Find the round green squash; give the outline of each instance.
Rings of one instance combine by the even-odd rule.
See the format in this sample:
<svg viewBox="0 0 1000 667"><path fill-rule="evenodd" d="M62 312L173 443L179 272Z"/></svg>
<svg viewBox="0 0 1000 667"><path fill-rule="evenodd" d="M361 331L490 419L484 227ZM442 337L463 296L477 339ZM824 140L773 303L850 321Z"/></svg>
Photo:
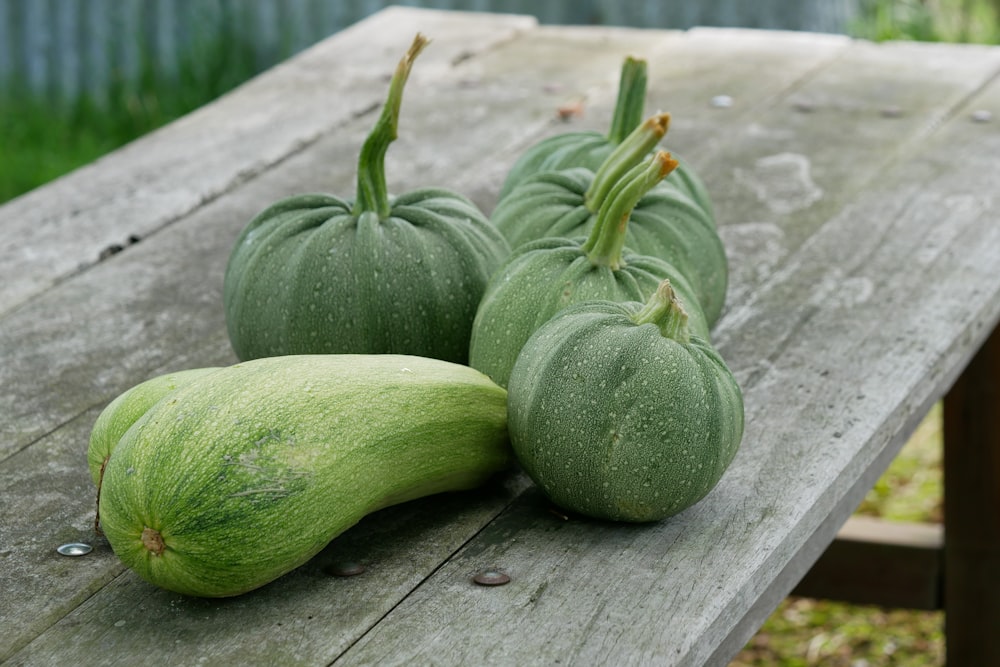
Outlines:
<svg viewBox="0 0 1000 667"><path fill-rule="evenodd" d="M375 510L429 494L473 488L513 462L506 429L506 391L466 365L407 355L294 355L253 360L209 372L166 393L127 429L110 452L99 487L99 524L119 559L151 583L179 593L207 597L233 596L257 588L304 563L344 530Z"/></svg>
<svg viewBox="0 0 1000 667"><path fill-rule="evenodd" d="M632 522L656 521L674 515L702 499L718 482L734 457L742 438L744 422L742 395L736 380L716 351L704 340L690 333L683 308L666 281L647 303L586 302L567 308L539 329L525 345L511 373L508 391L508 417L512 446L524 470L557 506L594 518Z"/></svg>
<svg viewBox="0 0 1000 667"><path fill-rule="evenodd" d="M596 172L581 168L536 173L519 183L507 197L500 201L491 218L513 248L545 237L573 237L592 233L599 213L624 175L647 158L648 149L664 131L670 118L663 113L648 118ZM639 200L632 211L624 244L634 252L663 259L681 271L695 290L698 302L710 325L714 325L723 312L728 282L728 259L713 218L686 195L660 182Z"/></svg>
<svg viewBox="0 0 1000 667"><path fill-rule="evenodd" d="M256 216L239 235L226 267L223 295L228 333L236 355L243 360L273 355L321 353L398 353L431 357L459 363L466 362L472 320L489 276L509 253L509 245L477 207L464 196L443 188L423 188L393 197L386 190L384 156L395 136L403 87L413 60L427 42L420 35L395 72L383 113L360 152L357 194L353 200L325 194L302 194L277 202Z"/></svg>
<svg viewBox="0 0 1000 667"><path fill-rule="evenodd" d="M646 300L664 278L669 278L686 298L691 300L692 326L700 335L708 337L708 323L697 303L696 294L681 271L664 260L635 253L623 247L632 206L675 165L666 153L661 152L626 175L600 215L588 238L546 238L520 246L491 279L476 315L470 345L470 365L488 375L501 386L506 386L510 371L522 347L534 331L563 308L582 301L597 299L620 301Z"/></svg>
<svg viewBox="0 0 1000 667"><path fill-rule="evenodd" d="M629 57L624 60L621 70L615 108L607 135L592 131L577 131L561 133L542 140L522 153L509 172L500 190L499 198L503 199L521 182L537 173L581 167L595 171L642 122L647 90L647 64L645 60ZM706 188L694 169L674 154L680 165L666 177L665 182L688 196L712 216L712 204Z"/></svg>

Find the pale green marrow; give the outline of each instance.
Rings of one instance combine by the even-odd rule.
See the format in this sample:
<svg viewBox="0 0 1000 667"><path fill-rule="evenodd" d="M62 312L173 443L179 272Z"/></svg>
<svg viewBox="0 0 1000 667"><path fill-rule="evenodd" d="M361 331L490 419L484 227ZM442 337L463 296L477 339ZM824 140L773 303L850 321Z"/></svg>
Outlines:
<svg viewBox="0 0 1000 667"><path fill-rule="evenodd" d="M99 490L100 525L118 557L142 577L163 588L196 596L219 597L239 594L263 585L304 563L344 530L377 509L434 493L473 488L513 461L506 430L506 392L482 374L464 365L408 355L296 355L257 359L208 373L166 394L126 431L107 460Z"/></svg>

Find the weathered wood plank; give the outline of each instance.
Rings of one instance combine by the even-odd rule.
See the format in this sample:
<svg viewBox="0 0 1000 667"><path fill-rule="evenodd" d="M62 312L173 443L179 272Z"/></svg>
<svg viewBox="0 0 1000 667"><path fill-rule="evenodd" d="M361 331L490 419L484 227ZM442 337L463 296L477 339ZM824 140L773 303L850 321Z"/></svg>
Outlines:
<svg viewBox="0 0 1000 667"><path fill-rule="evenodd" d="M765 70L756 73L767 91L750 110L706 114L698 145L714 191L720 189L740 296L719 332L720 343L748 390L748 434L743 453L706 505L659 526L626 528L555 519L532 491L401 604L344 658L358 664L380 654L396 665L419 655L437 662L481 662L478 658L551 656L588 662L612 655L700 665L718 641L717 663L733 653L812 562L890 458L935 392L995 313L985 306L972 313L967 306L995 296L996 233L983 222L996 212L988 180L996 139L961 119L958 103L990 77L997 52L986 50L974 65L944 49L930 72L917 119L904 116L867 134L824 134L803 121L791 136L772 136L788 119L772 112L793 98L786 87L822 93L824 81L847 80L849 55L819 70L821 59L800 71L803 81ZM18 518L40 490L1 510L0 526L14 528L10 557L20 557L80 526L90 502L80 441L94 410L116 392L158 370L230 360L218 305L225 253L243 222L271 198L304 188L350 188L353 164L342 164L343 154L354 155L369 122L357 118L261 174L241 183L134 247L48 291L0 321L0 386L17 388L0 413L18 416L4 425L3 489L41 486L36 467L46 460L67 475L73 498L59 499L50 518ZM241 656L304 661L324 660L349 645L509 502L502 493L482 497L483 512L447 516L423 537L435 547L415 567L392 545L386 579L405 582L387 593L385 580L353 579L355 602L341 601L307 569L288 580L301 597L315 585L325 594L307 597L315 618L302 620L273 588L219 607L176 602L125 574L16 655L14 664L45 664L77 654L79 642L125 656L141 633L143 657L172 657L179 639L186 658L214 657L243 646ZM546 123L552 98L535 99L543 77L518 71L524 96L509 101L510 75L502 61L517 49L516 41L464 60L451 72L434 73L434 100L409 91L403 113L432 138L476 136L475 141L443 143L445 152L400 141L390 177L402 189L424 177L460 178L487 193L490 175L474 168L489 144L511 152ZM575 68L551 61L543 72L568 71L565 91L588 91L596 106L608 103L628 32L609 47L602 31L566 50ZM812 179L829 195L806 208L768 206L768 201L801 201L796 189L760 200L760 187L729 183L739 170L769 174L783 163L757 163L761 149L812 155ZM94 569L55 593L78 599L117 572L108 554ZM36 607L21 576L2 585L20 603L15 615L47 614L48 624L71 608ZM870 128L878 92L871 89L872 74L858 95L862 111L832 110L829 116ZM501 589L474 589L467 578L487 565L510 568L515 582ZM682 86L711 88L719 67L669 75ZM940 285L911 285L903 278L916 260L921 274L942 276ZM859 175L839 151L883 159ZM34 581L59 582L56 564L40 559ZM681 624L694 629L666 656L664 640ZM918 50L890 60L885 79L909 57L917 69L926 64ZM405 526L422 508L388 510L386 519ZM957 170L936 152L947 146L967 159ZM428 118L439 108L476 109L475 114ZM959 114L937 133L920 121ZM46 626L37 623L14 637L22 646ZM378 531L354 533L365 548L375 548ZM274 627L292 618L310 637ZM933 318L926 299L937 299L947 312ZM908 152L890 159L881 154L901 142ZM892 358L873 358L864 336ZM682 56L686 38L663 49ZM976 102L996 104L996 87ZM130 626L137 607L150 618ZM719 582L699 580L698 572L716 573ZM933 145L918 152L917 139L928 136ZM494 127L483 121L494 114L505 119ZM342 625L313 622L333 615ZM856 239L874 240L859 253Z"/></svg>
<svg viewBox="0 0 1000 667"><path fill-rule="evenodd" d="M485 51L536 25L533 18L513 15L492 16L435 11L419 11L398 7L379 13L247 83L238 90L172 124L168 131L154 132L52 184L21 197L0 209L0 220L7 241L0 248L0 314L96 262L109 246L127 246L130 238L143 239L302 149L322 136L380 105L385 96L385 73L390 73L417 31L423 30L436 39L414 74L414 87L450 68L453 61ZM296 94L297 104L287 104L288 96L307 89L308 95Z"/></svg>
<svg viewBox="0 0 1000 667"><path fill-rule="evenodd" d="M9 658L9 665L47 665L71 655L92 656L103 665L134 665L139 660L173 661L178 664L316 665L329 664L466 541L466 526L487 523L522 485L514 478L497 482L475 492L444 494L373 514L342 535L307 564L264 588L232 599L197 599L155 588L121 566L105 541L100 540L88 566L112 573L99 592L80 587L72 611L46 633ZM335 573L345 563L360 563L365 569L361 575L346 577ZM52 597L48 580L39 580L38 596ZM30 619L39 632L52 623L43 618ZM67 576L81 565L62 559ZM62 599L49 602L55 614ZM51 559L60 558L47 549L45 555ZM52 568L41 567L50 577Z"/></svg>
<svg viewBox="0 0 1000 667"><path fill-rule="evenodd" d="M944 527L940 524L900 523L860 516L849 519L833 541L791 593L797 596L834 599L859 604L927 610L941 609L943 605L944 557Z"/></svg>
<svg viewBox="0 0 1000 667"><path fill-rule="evenodd" d="M745 445L722 482L702 504L665 523L639 528L553 519L533 494L521 499L349 651L340 664L405 664L433 659L447 664L553 662L580 664L724 665L814 562L929 408L942 394L1000 316L1000 289L994 269L1000 261L1000 231L995 224L1000 204L990 195L1000 137L967 121L968 106L940 111L950 122L893 160L891 168L824 224L722 322L720 348L742 377L749 417ZM467 574L486 563L508 570L514 581L501 589L484 591L468 584ZM1000 85L996 81L975 103L991 109L1000 101Z"/></svg>
<svg viewBox="0 0 1000 667"><path fill-rule="evenodd" d="M998 327L970 363L944 400L945 473L945 625L948 664L988 665L1000 664L1000 645L996 640L996 631L1000 624L1000 420L1000 327Z"/></svg>
<svg viewBox="0 0 1000 667"><path fill-rule="evenodd" d="M101 560L85 583L57 575L69 565L63 560L37 557L38 544L53 549L70 525L83 531L93 500L84 460L87 432L98 410L116 394L143 379L168 370L235 362L226 337L221 306L222 274L231 244L246 221L270 201L302 190L319 189L350 193L353 189L354 157L372 121L372 114L355 118L272 168L240 184L157 233L148 243L139 243L42 294L0 320L0 385L11 389L0 395L0 452L4 458L0 472L0 488L18 489L0 511L9 559L19 565L0 574L7 604L0 604L0 621L9 630L0 641L0 656L25 643L75 606L83 592L84 598L120 570L114 559ZM447 184L459 173L471 172L492 147L522 140L516 125L483 122L483 109L466 115L442 117L441 108L477 109L485 93L467 84L470 68L497 68L491 58L466 59L408 91L401 121L401 136L387 160L390 180L396 191L436 182ZM623 51L636 40L624 30L618 39L609 38L607 50L595 50L580 42L561 51L578 66L562 79L581 90L609 77L607 95L612 93ZM508 76L504 83L525 91L536 91L545 79L566 68L565 59ZM509 97L499 84L491 84L485 99L494 100L493 113L515 114L518 96ZM38 493L47 488L62 488L61 502L41 504L50 513L37 515ZM456 534L474 534L486 519L458 517ZM61 474L40 480L40 460L51 460ZM368 621L362 617L357 624L335 629L349 637L362 631ZM46 597L31 595L36 581L49 581ZM116 636L125 646L134 636L126 627ZM205 640L220 628L205 624L201 637ZM378 608L385 612L397 600L383 597ZM283 649L293 654L297 638L291 637ZM224 616L217 622L228 626L232 617ZM456 146L453 136L466 138ZM505 504L493 504L493 514Z"/></svg>
<svg viewBox="0 0 1000 667"><path fill-rule="evenodd" d="M878 181L890 166L922 141L1000 69L997 49L900 43L874 44L858 41L838 59L759 112L754 124L720 122L723 131L711 133L712 143L705 153L692 153L690 160L701 167L714 201L727 248L733 256L728 304L732 309L751 298L761 280L780 270L794 251L822 225L839 214L850 193Z"/></svg>
<svg viewBox="0 0 1000 667"><path fill-rule="evenodd" d="M511 163L527 144L561 132L584 130L606 132L612 115L620 59L629 54L648 62L647 114L665 110L673 115L665 145L699 168L712 169L705 158L716 142L716 136L731 124L750 123L759 106L782 94L813 71L831 62L852 43L844 36L810 35L808 39L794 34L731 30L697 29L685 33L633 30L602 30L602 36L615 35L625 39L618 63L587 87L574 86L568 77L582 67L574 53L608 49L604 44L595 44L593 28L552 27L542 26L532 34L535 38L513 41L500 47L505 57L497 74L507 81L510 72L544 67L548 70L540 89L523 91L516 103L524 115L517 121L526 139L501 148L500 159L484 164L482 172L460 178L456 186L468 193L485 211L493 210L498 192ZM712 97L725 92L740 102L720 115L710 104ZM579 104L583 113L562 119L556 112L559 107L573 108ZM483 69L484 77L492 71Z"/></svg>
<svg viewBox="0 0 1000 667"><path fill-rule="evenodd" d="M280 197L306 191L330 191L348 195L354 193L356 157L374 116L370 113L344 123L269 170L230 189L225 195L205 203L170 225L185 227L180 233L164 228L148 245L140 243L81 274L73 280L0 319L0 385L18 389L0 395L0 460L90 407L113 396L160 369L199 363L192 349L225 335L221 304L222 271L239 229L256 213ZM618 39L609 38L607 50L595 50L584 43L570 44L545 66L520 70L498 81L476 87L466 83L475 72L499 66L509 51L480 60L464 59L452 69L433 72L421 79L416 68L404 102L399 137L386 159L390 187L397 192L425 185L451 186L462 174L474 173L497 146L525 144L517 123L484 122L485 117L515 118L522 113L517 104L560 71L566 84L583 89L612 76L606 91L610 96L623 53L636 39L623 30ZM183 132L176 141L187 141ZM214 351L207 358L219 359Z"/></svg>
<svg viewBox="0 0 1000 667"><path fill-rule="evenodd" d="M682 61L683 46L665 46L684 37L678 33L620 30L603 33L603 48L595 50L587 31L555 31L544 40L515 41L499 46L491 57L463 59L446 88L447 101L440 94L421 97L419 67L405 103L402 134L387 159L390 181L398 191L413 187L440 173L438 182L468 193L485 209L491 206L501 178L521 148L540 137L539 130L553 131L549 121L556 106L570 96L566 90L583 90L602 112L587 116L595 124L606 125L622 56L635 48L657 62ZM189 350L188 343L166 341L160 327L134 319L153 305L149 300L124 302L117 285L126 284L147 295L167 266L149 262L144 253L126 271L140 271L142 275L80 282L84 289L46 304L44 299L0 329L0 376L6 385L23 389L7 399L30 407L16 428L0 422L0 433L15 431L1 446L20 447L84 409L115 394L167 364L171 349ZM204 274L201 267L218 265L239 225L273 198L303 190L352 191L353 162L343 157L355 154L369 123L354 120L335 129L341 139L328 147L318 138L312 166L301 166L275 186L251 184L256 199L241 206L225 204L209 215L199 216L201 228L214 236L182 242L203 251L182 273L192 272L190 283L171 285L158 298L156 320L175 337L188 335L171 317L170 313L193 321L192 340L202 340L208 330L218 330L218 293L209 287L221 285L221 273ZM147 356L152 352L144 342L122 343L122 330L161 340L155 362L119 382L110 382L114 369L81 369L77 379L87 390L66 382L64 363L77 364L82 350L93 359L120 357L123 349L134 349ZM842 40L830 39L822 57L805 58L798 47L791 52L795 65L778 67L780 50L772 47L767 53L774 77L759 77L754 90L771 95L795 79L787 71L801 72L834 55ZM20 350L30 346L52 358L39 378L36 357L26 358ZM715 85L711 72L729 73L717 59L710 71L692 71L694 78ZM96 329L75 330L67 324L82 317L73 311L76 303ZM171 303L171 294L186 294L200 306L196 313L189 303ZM555 80L561 86L547 96L538 94ZM748 39L748 51L760 50L761 40ZM442 108L462 110L459 119L441 112ZM21 414L14 403L0 416ZM217 220L231 221L233 226L219 231ZM239 198L246 188L234 185L230 191ZM691 87L675 70L670 77ZM506 118L508 123L483 122L489 118ZM174 141L184 143L186 134L181 132ZM464 141L452 141L461 130ZM50 197L57 199L61 193L52 189ZM283 163L271 171L284 173ZM196 114L184 122L196 124ZM172 143L164 130L164 143Z"/></svg>

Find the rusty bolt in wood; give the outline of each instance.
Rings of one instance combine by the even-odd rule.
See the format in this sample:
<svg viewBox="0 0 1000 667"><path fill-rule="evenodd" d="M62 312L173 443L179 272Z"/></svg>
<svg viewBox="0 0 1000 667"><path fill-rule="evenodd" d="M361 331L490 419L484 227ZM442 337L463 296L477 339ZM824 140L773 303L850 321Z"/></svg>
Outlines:
<svg viewBox="0 0 1000 667"><path fill-rule="evenodd" d="M352 561L345 561L332 564L326 569L327 573L337 577L347 577L359 575L365 572L365 566L360 563Z"/></svg>

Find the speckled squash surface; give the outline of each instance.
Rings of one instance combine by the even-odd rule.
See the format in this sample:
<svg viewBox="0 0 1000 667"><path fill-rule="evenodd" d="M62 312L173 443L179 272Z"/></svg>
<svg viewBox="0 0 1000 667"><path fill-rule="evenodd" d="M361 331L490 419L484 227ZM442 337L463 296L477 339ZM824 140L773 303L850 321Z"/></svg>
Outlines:
<svg viewBox="0 0 1000 667"><path fill-rule="evenodd" d="M634 522L654 521L669 517L700 501L718 482L739 448L744 424L742 394L729 368L707 342L689 333L683 308L666 282L647 303L586 302L567 308L531 335L510 374L508 401L509 426L512 444L521 465L552 501L565 509L595 518Z"/></svg>
<svg viewBox="0 0 1000 667"><path fill-rule="evenodd" d="M547 237L572 237L591 234L601 208L610 197L617 183L628 170L648 159L648 151L666 131L670 117L665 114L658 114L649 118L621 144L596 172L581 168L543 172L524 178L495 209L490 219L515 249L528 242ZM711 325L717 321L723 310L728 282L728 259L713 217L689 196L661 182L648 191L633 207L624 244L634 252L663 259L681 271L694 289L700 306Z"/></svg>
<svg viewBox="0 0 1000 667"><path fill-rule="evenodd" d="M103 468L112 451L126 431L144 414L164 396L174 390L218 369L213 367L182 370L164 374L151 378L125 391L108 404L98 417L91 431L88 449L88 465L91 477L95 484L99 484Z"/></svg>
<svg viewBox="0 0 1000 667"><path fill-rule="evenodd" d="M429 494L475 487L513 461L506 430L506 392L471 367L407 355L295 355L254 360L209 372L166 393L126 430L107 459L99 489L100 525L118 557L147 581L175 592L206 597L232 596L261 586L304 563L340 533L374 510Z"/></svg>
<svg viewBox="0 0 1000 667"><path fill-rule="evenodd" d="M661 153L627 174L589 237L543 239L520 246L490 280L474 321L470 349L470 364L504 387L521 348L536 329L565 307L585 300L642 301L652 294L663 279L669 279L684 297L691 300L691 327L706 339L709 334L708 322L698 305L694 290L682 272L664 260L635 253L623 247L631 206L673 166L667 153Z"/></svg>
<svg viewBox="0 0 1000 667"><path fill-rule="evenodd" d="M255 217L237 238L226 268L223 293L228 334L239 359L288 354L327 353L396 353L426 356L465 364L472 321L487 280L510 251L507 242L470 199L444 188L423 188L392 197L386 190L384 156L395 136L402 91L410 66L426 42L420 35L394 75L383 113L362 149L359 160L357 193L354 199L325 194L300 194L276 203Z"/></svg>

